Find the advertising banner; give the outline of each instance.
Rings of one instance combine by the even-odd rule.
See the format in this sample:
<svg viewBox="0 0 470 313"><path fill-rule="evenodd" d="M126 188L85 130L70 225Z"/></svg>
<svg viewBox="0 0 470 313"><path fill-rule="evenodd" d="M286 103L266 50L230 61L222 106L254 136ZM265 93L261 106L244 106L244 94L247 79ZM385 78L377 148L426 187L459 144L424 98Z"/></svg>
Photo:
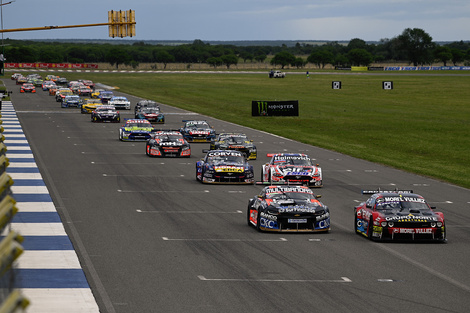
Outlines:
<svg viewBox="0 0 470 313"><path fill-rule="evenodd" d="M265 101L259 100L261 101L252 101L252 116L299 116L299 107L298 100L282 101Z"/></svg>

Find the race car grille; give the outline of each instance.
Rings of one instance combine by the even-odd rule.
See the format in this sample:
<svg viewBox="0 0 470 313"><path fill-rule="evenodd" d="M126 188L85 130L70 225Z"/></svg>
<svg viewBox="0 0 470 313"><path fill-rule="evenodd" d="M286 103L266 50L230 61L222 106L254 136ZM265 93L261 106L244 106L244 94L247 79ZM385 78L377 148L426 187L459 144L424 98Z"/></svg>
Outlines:
<svg viewBox="0 0 470 313"><path fill-rule="evenodd" d="M139 140L146 140L151 138L149 137L151 137L149 133L131 133L129 136L130 139Z"/></svg>
<svg viewBox="0 0 470 313"><path fill-rule="evenodd" d="M278 216L278 220L279 226L281 230L290 231L311 231L315 229L315 225L316 217L325 213L323 212L313 213L302 213L294 214L290 213L286 214L282 214Z"/></svg>
<svg viewBox="0 0 470 313"><path fill-rule="evenodd" d="M169 157L179 157L181 154L181 147L175 148L174 147L170 148L162 147L160 150L163 155Z"/></svg>
<svg viewBox="0 0 470 313"><path fill-rule="evenodd" d="M238 173L233 172L229 173L217 174L214 175L214 179L218 182L242 182L244 181L246 177L245 173Z"/></svg>

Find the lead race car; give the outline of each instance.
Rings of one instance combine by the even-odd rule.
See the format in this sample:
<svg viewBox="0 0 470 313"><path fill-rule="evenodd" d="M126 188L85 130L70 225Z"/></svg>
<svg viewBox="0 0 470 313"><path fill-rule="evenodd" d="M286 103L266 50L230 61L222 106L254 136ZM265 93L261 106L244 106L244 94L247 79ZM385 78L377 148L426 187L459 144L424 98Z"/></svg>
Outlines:
<svg viewBox="0 0 470 313"><path fill-rule="evenodd" d="M373 190L371 191L363 191L362 194L372 194L369 199L359 205L354 207L354 225L355 233L363 235L372 240L429 240L446 242L446 233L444 216L442 212L435 212L433 207L428 204L422 196L415 194L412 190L392 191L387 191Z"/></svg>
<svg viewBox="0 0 470 313"><path fill-rule="evenodd" d="M161 130L163 131L158 131L152 134L152 138L147 141L146 148L146 153L148 156L159 157L191 157L191 151L189 143L186 141L179 131L167 130L168 131Z"/></svg>
<svg viewBox="0 0 470 313"><path fill-rule="evenodd" d="M278 154L267 154L267 156L271 158L270 162L263 165L261 175L262 180L261 183L278 184L302 184L314 187L323 187L322 176L322 171L318 164L314 165L308 155L297 153L280 153Z"/></svg>
<svg viewBox="0 0 470 313"><path fill-rule="evenodd" d="M230 184L254 184L254 173L253 166L248 163L243 153L235 150L209 150L204 158L196 163L196 179L203 183L211 183L215 184L219 183Z"/></svg>
<svg viewBox="0 0 470 313"><path fill-rule="evenodd" d="M184 126L180 128L180 131L188 142L210 142L214 140L216 135L215 131L206 121L202 120L183 120Z"/></svg>
<svg viewBox="0 0 470 313"><path fill-rule="evenodd" d="M255 197L249 200L247 212L247 222L249 226L253 226L260 231L287 232L328 232L330 229L330 212L328 207L318 200L322 196L315 196L312 190L306 186L284 185L265 186L262 191Z"/></svg>

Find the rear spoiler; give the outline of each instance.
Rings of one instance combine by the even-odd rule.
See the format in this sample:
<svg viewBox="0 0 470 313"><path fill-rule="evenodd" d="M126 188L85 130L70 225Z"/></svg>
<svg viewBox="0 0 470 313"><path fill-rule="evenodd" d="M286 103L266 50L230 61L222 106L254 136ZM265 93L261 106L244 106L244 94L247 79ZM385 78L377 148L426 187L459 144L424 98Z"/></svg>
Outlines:
<svg viewBox="0 0 470 313"><path fill-rule="evenodd" d="M413 193L413 190L397 190L399 189L391 190L381 190L380 188L376 190L362 190L362 194L367 194L384 193Z"/></svg>

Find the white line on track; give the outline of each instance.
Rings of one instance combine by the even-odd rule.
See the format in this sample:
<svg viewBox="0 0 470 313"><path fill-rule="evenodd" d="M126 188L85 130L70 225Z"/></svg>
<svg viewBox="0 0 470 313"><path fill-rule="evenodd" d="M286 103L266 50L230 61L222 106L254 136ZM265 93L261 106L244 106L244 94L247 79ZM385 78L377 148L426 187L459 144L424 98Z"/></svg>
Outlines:
<svg viewBox="0 0 470 313"><path fill-rule="evenodd" d="M350 283L352 282L349 278L345 277L341 277L341 279L337 280L300 280L292 279L294 280L276 279L210 279L205 277L199 274L198 278L202 281L216 281L237 282L286 282L307 283Z"/></svg>
<svg viewBox="0 0 470 313"><path fill-rule="evenodd" d="M137 209L136 212L141 213L159 213L178 214L242 214L243 212L239 210L238 210L234 212L230 212L212 211L159 211L143 210Z"/></svg>
<svg viewBox="0 0 470 313"><path fill-rule="evenodd" d="M287 239L283 238L276 239L258 240L237 239L219 239L221 238L215 239L172 239L167 237L163 237L161 238L165 241L213 241L232 242L287 242Z"/></svg>
<svg viewBox="0 0 470 313"><path fill-rule="evenodd" d="M117 190L118 192L125 193L208 193L211 191L207 190L196 190L190 191L192 190L166 190L168 191L162 190L151 190L147 191L141 190Z"/></svg>

